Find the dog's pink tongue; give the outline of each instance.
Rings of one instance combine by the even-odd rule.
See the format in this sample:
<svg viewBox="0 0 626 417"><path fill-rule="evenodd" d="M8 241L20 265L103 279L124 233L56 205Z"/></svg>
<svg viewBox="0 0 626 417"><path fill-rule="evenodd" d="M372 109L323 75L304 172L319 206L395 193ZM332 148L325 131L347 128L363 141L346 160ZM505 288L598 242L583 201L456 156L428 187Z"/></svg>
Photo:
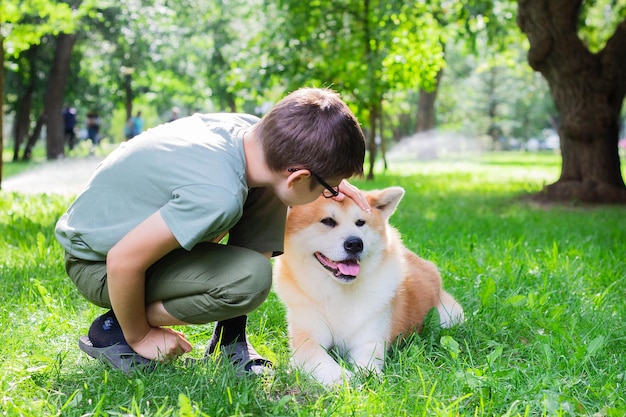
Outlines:
<svg viewBox="0 0 626 417"><path fill-rule="evenodd" d="M337 266L341 274L349 276L357 276L360 270L360 266L359 264L354 262L346 263L340 262L342 263L337 263Z"/></svg>

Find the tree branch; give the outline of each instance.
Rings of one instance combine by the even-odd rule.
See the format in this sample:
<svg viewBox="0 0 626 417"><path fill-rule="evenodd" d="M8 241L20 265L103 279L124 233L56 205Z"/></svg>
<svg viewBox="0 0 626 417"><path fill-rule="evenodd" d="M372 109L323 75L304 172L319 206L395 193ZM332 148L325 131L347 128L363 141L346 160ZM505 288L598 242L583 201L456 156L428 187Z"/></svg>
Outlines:
<svg viewBox="0 0 626 417"><path fill-rule="evenodd" d="M559 56L560 52L566 50L573 52L576 57L590 56L589 52L577 35L577 20L582 0L518 0L518 16L517 20L519 28L529 37L530 49L528 53L528 61L532 68L541 72L547 66L551 66L546 62L551 59L576 65L577 60L563 60L568 57ZM568 44L568 48L561 47ZM570 70L575 71L577 67Z"/></svg>
<svg viewBox="0 0 626 417"><path fill-rule="evenodd" d="M603 50L599 53L599 57L602 64L603 71L603 75L608 79L614 80L615 96L617 100L623 100L626 90L626 20L623 20L616 28L615 32L607 42Z"/></svg>
<svg viewBox="0 0 626 417"><path fill-rule="evenodd" d="M550 25L547 16L549 15L547 2L542 0L540 4L535 0L518 0L518 12L517 21L519 28L528 36L530 47L528 54L528 61L532 68L539 71L540 63L544 61L550 53L554 46L553 41L548 30Z"/></svg>

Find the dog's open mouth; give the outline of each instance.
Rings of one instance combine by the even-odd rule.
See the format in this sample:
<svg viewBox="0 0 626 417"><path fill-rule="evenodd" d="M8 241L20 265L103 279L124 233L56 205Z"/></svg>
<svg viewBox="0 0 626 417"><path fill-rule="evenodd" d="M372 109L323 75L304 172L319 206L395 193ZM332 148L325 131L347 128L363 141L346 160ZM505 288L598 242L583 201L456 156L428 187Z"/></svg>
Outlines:
<svg viewBox="0 0 626 417"><path fill-rule="evenodd" d="M337 278L345 282L348 282L354 280L360 271L360 266L357 259L347 259L340 261L333 261L328 258L319 252L315 252L315 256L319 263L332 273Z"/></svg>

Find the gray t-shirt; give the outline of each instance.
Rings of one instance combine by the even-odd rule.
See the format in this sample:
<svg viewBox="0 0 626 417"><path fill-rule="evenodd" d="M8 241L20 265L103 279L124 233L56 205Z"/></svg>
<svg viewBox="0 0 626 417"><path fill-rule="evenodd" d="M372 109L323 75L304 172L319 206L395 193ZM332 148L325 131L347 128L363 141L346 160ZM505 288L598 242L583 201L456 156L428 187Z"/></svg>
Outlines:
<svg viewBox="0 0 626 417"><path fill-rule="evenodd" d="M197 243L210 240L232 229L241 218L249 191L245 176L246 166L242 140L245 129L259 120L255 116L240 114L196 114L151 129L121 145L100 164L87 186L56 224L56 237L64 249L77 258L95 261L105 260L108 252L119 240L150 215L159 210L164 220L181 246L189 251ZM279 212L268 223L254 216L260 233L268 232L271 236L262 238L275 244L269 251L281 252L284 215ZM263 230L265 223L274 231Z"/></svg>

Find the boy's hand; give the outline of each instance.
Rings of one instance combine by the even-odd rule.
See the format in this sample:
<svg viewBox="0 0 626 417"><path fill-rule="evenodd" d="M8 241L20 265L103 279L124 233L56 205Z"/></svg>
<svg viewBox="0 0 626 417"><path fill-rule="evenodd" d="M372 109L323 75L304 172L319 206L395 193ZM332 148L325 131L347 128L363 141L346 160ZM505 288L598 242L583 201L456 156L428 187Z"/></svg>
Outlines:
<svg viewBox="0 0 626 417"><path fill-rule="evenodd" d="M152 359L162 361L175 358L189 352L193 349L192 345L185 339L183 334L174 330L169 328L151 327L148 333L138 342L130 344L131 348L140 355L148 359Z"/></svg>
<svg viewBox="0 0 626 417"><path fill-rule="evenodd" d="M364 211L368 213L371 212L371 208L363 195L358 188L357 188L344 179L340 183L338 188L340 192L338 196L332 198L338 201L342 201L346 197L351 199Z"/></svg>

